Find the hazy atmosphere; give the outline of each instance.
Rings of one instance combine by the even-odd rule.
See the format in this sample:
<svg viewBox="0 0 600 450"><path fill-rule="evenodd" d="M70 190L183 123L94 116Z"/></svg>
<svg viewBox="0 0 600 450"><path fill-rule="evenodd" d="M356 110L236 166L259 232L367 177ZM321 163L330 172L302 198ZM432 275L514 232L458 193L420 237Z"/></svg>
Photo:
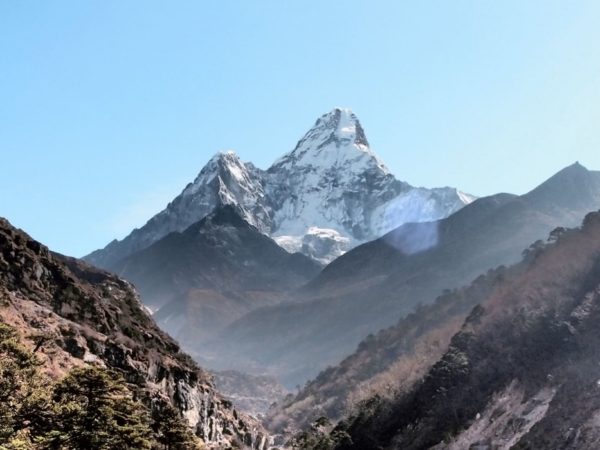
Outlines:
<svg viewBox="0 0 600 450"><path fill-rule="evenodd" d="M0 2L0 432L0 450L600 450L600 1L280 1L88 1Z"/></svg>
<svg viewBox="0 0 600 450"><path fill-rule="evenodd" d="M80 257L116 237L121 238L166 206L218 150L234 149L242 159L264 168L292 148L317 117L337 106L352 108L360 119L372 148L398 178L418 186L456 186L479 197L501 191L522 194L561 168L577 160L589 168L600 168L600 88L600 54L596 48L600 37L600 5L594 1L426 2L276 1L203 3L199 2L91 2L55 1L38 3L8 2L0 3L0 143L5 171L0 182L0 204L4 214L58 251Z"/></svg>

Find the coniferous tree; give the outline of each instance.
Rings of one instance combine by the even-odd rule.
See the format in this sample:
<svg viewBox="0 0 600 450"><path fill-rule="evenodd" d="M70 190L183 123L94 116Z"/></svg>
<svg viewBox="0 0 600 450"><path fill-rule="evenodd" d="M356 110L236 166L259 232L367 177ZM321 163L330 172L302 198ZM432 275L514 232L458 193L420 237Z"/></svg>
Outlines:
<svg viewBox="0 0 600 450"><path fill-rule="evenodd" d="M40 371L41 364L36 355L23 345L16 330L0 322L0 450L143 450L147 449L188 450L203 449L202 441L194 435L177 410L168 403L152 408L152 418L147 407L135 400L124 379L118 373L95 366L87 366L73 369L62 379L54 383Z"/></svg>
<svg viewBox="0 0 600 450"><path fill-rule="evenodd" d="M202 448L202 443L192 432L176 409L169 404L164 404L159 408L155 408L152 413L153 423L153 428L157 437L158 442L163 445L164 450L189 450Z"/></svg>
<svg viewBox="0 0 600 450"><path fill-rule="evenodd" d="M51 430L41 438L44 448L60 450L66 449L85 450L150 449L152 432L149 426L148 415L141 404L133 400L132 395L124 385L124 381L117 374L92 366L74 369L56 385L53 392L54 412L52 419Z"/></svg>
<svg viewBox="0 0 600 450"><path fill-rule="evenodd" d="M43 382L38 373L39 360L20 343L18 334L12 327L0 322L0 450L28 450L33 448L26 427L28 421L30 408L43 392Z"/></svg>

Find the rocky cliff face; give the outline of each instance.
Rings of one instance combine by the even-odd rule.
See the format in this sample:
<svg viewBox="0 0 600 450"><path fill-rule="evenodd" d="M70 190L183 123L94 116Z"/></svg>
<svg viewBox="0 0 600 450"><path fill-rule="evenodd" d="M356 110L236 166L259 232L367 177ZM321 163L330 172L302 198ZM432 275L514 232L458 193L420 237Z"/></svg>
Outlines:
<svg viewBox="0 0 600 450"><path fill-rule="evenodd" d="M256 421L239 413L216 392L210 375L197 367L190 357L180 351L177 343L159 329L142 307L137 294L127 282L79 261L53 253L21 231L14 228L4 219L0 219L0 319L18 329L42 359L45 371L51 376L58 377L74 366L86 364L97 364L117 370L123 374L127 382L144 392L144 402L153 407L168 402L176 406L188 423L210 448L220 449L236 445L241 447L263 450L269 446L269 438Z"/></svg>
<svg viewBox="0 0 600 450"><path fill-rule="evenodd" d="M235 371L231 371L215 372L215 383L220 393L233 402L233 404L243 411L247 411L255 417L264 418L264 415L273 404L282 400L289 393L275 378L266 376L255 376Z"/></svg>
<svg viewBox="0 0 600 450"><path fill-rule="evenodd" d="M113 241L108 246L89 255L85 259L98 266L111 269L119 260L150 245L173 231L181 232L219 206L234 205L244 219L262 232L275 238L283 247L292 252L300 251L322 262L328 262L358 244L377 237L405 222L435 220L446 216L472 201L473 197L452 188L425 189L413 187L396 179L370 148L365 133L356 116L348 109L336 108L319 119L290 152L278 160L265 172L248 163L243 163L233 151L216 154L206 165L195 180L161 212L121 241ZM314 243L323 240L322 244Z"/></svg>

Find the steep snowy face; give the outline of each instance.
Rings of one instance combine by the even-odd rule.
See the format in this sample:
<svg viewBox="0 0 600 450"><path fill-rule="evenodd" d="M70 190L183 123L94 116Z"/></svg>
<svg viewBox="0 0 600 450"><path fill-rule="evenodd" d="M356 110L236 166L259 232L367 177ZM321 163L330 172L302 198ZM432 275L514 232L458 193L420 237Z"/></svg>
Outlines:
<svg viewBox="0 0 600 450"><path fill-rule="evenodd" d="M347 109L337 108L327 114L323 115L298 143L294 149L274 163L267 171L267 194L271 200L274 213L272 231L275 236L302 236L312 227L337 230L357 243L373 236L371 220L371 204L385 202L410 189L410 185L397 181L382 162L371 150L363 130L355 114Z"/></svg>
<svg viewBox="0 0 600 450"><path fill-rule="evenodd" d="M349 167L355 172L370 169L376 170L384 174L389 174L388 170L380 159L371 151L363 129L354 113L348 109L337 108L319 118L314 125L297 144L293 151L285 155L275 162L270 170L292 169L308 168L328 170L334 168Z"/></svg>

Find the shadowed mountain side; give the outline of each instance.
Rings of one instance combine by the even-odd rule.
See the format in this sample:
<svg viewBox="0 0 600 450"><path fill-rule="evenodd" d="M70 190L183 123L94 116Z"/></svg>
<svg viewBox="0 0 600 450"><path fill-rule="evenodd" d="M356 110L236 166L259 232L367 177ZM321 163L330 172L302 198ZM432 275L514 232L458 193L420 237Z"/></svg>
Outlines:
<svg viewBox="0 0 600 450"><path fill-rule="evenodd" d="M369 333L391 325L414 310L420 304L430 303L445 290L465 285L487 270L502 264L510 264L519 260L522 250L538 239L543 239L557 226L572 227L578 225L586 213L600 207L600 173L587 170L578 163L564 169L534 190L522 196L500 195L479 199L448 218L437 222L404 225L379 239L356 248L329 265L297 298L304 303L279 305L254 311L230 326L213 345L212 364L224 368L233 360L241 370L255 370L259 367L266 367L289 387L313 377L328 365L335 364L355 349L359 341ZM415 240L424 235L431 248L426 248ZM408 253L415 248L420 251Z"/></svg>
<svg viewBox="0 0 600 450"><path fill-rule="evenodd" d="M115 268L119 275L133 282L139 290L145 305L155 311L155 318L163 328L180 340L185 347L188 342L197 344L228 324L255 308L279 302L286 298L286 291L297 287L315 276L322 269L317 263L302 254L290 254L241 218L235 207L228 205L217 209L210 215L180 233L172 233L143 250L121 261Z"/></svg>
<svg viewBox="0 0 600 450"><path fill-rule="evenodd" d="M563 233L554 245L540 246L528 252L526 269L507 276L473 309L440 358L412 388L391 399L374 397L363 403L353 416L341 423L333 435L341 437L336 445L299 448L357 449L364 450L387 449L436 449L497 448L530 449L555 448L593 450L600 444L600 427L597 420L600 407L598 348L600 344L600 330L597 325L600 318L600 212L586 215L582 228Z"/></svg>
<svg viewBox="0 0 600 450"><path fill-rule="evenodd" d="M501 285L503 280L522 272L529 264L529 260L511 267L502 266L479 277L467 287L446 292L432 304L420 307L393 326L368 335L358 346L356 350L339 364L323 371L313 380L309 382L295 395L289 395L268 411L265 423L272 432L279 434L292 435L299 431L304 430L321 417L325 417L334 423L355 412L362 402L376 395L385 398L390 398L411 388L446 351L452 337L460 328L471 309Z"/></svg>

